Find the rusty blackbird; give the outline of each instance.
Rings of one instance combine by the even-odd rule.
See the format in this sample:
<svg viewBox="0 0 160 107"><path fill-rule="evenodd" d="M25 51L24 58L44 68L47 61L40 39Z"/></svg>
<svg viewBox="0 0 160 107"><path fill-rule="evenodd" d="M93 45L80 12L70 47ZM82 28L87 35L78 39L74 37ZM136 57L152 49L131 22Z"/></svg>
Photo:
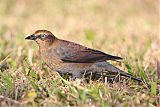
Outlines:
<svg viewBox="0 0 160 107"><path fill-rule="evenodd" d="M48 67L55 71L56 71L61 75L67 74L71 74L73 78L82 78L85 73L88 74L92 73L94 74L109 73L114 74L118 74L121 76L123 76L128 77L137 81L142 82L142 80L141 78L137 78L126 72L118 68L107 62L107 60L111 60L116 61L123 59L121 57L110 55L105 53L98 50L91 49L76 43L60 39L59 39L53 35L50 31L46 30L37 30L35 33L25 38L25 39L32 40L36 41L36 42L39 46L39 50L41 57Z"/></svg>

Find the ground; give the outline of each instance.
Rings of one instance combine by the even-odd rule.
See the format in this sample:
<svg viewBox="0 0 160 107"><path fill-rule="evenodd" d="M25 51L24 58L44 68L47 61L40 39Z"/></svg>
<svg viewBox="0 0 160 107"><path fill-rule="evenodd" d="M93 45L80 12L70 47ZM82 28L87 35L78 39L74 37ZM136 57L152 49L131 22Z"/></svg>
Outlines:
<svg viewBox="0 0 160 107"><path fill-rule="evenodd" d="M159 34L160 30L159 1L157 0L112 0L94 0L90 1L78 0L7 0L1 0L0 3L0 76L0 104L2 107L11 106L46 106L44 107L53 106L82 106L86 107L88 106L95 107L99 106L106 107L114 106L124 107L122 106L129 107L129 106L136 107L152 107L160 105L160 95L157 91L159 84L157 73L158 70L157 63L160 58L160 36ZM138 77L141 77L151 85L151 89L148 89L145 84L139 84L136 82L129 79L125 79L119 82L110 83L98 81L91 81L88 83L76 81L68 81L59 76L59 74L49 69L40 58L38 51L38 46L33 42L26 41L24 38L31 34L37 29L46 29L51 31L56 37L67 40L76 42L91 48L97 49L113 55L117 55L124 58L122 63L110 62L116 66Z"/></svg>

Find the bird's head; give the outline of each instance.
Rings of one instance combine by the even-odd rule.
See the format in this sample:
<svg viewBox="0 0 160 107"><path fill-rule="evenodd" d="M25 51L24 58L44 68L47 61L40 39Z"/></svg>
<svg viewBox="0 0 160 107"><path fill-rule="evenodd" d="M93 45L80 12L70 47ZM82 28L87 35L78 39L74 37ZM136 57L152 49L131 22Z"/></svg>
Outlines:
<svg viewBox="0 0 160 107"><path fill-rule="evenodd" d="M56 38L50 31L46 30L36 30L38 31L34 31L36 32L31 35L25 38L25 39L37 41L36 42L41 46L51 45L54 41Z"/></svg>

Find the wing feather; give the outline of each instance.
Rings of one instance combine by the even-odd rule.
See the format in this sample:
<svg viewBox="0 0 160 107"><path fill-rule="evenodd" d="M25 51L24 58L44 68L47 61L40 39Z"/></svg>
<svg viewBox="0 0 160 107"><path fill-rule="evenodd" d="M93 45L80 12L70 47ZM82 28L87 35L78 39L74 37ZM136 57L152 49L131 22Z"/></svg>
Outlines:
<svg viewBox="0 0 160 107"><path fill-rule="evenodd" d="M117 56L113 56L97 50L91 49L75 43L71 42L70 41L69 45L67 41L65 45L63 43L63 47L62 45L56 50L58 50L58 54L63 62L79 63L89 63L100 62L108 60L114 60L112 61L121 60L122 58Z"/></svg>

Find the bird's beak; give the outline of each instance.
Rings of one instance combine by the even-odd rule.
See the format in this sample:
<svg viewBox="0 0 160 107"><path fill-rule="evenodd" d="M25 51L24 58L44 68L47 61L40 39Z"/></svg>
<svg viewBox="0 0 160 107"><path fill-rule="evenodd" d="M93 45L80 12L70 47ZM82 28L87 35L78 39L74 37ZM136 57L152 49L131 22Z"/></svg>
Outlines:
<svg viewBox="0 0 160 107"><path fill-rule="evenodd" d="M36 38L35 34L33 34L25 38L26 39L32 40L36 40L37 36Z"/></svg>

